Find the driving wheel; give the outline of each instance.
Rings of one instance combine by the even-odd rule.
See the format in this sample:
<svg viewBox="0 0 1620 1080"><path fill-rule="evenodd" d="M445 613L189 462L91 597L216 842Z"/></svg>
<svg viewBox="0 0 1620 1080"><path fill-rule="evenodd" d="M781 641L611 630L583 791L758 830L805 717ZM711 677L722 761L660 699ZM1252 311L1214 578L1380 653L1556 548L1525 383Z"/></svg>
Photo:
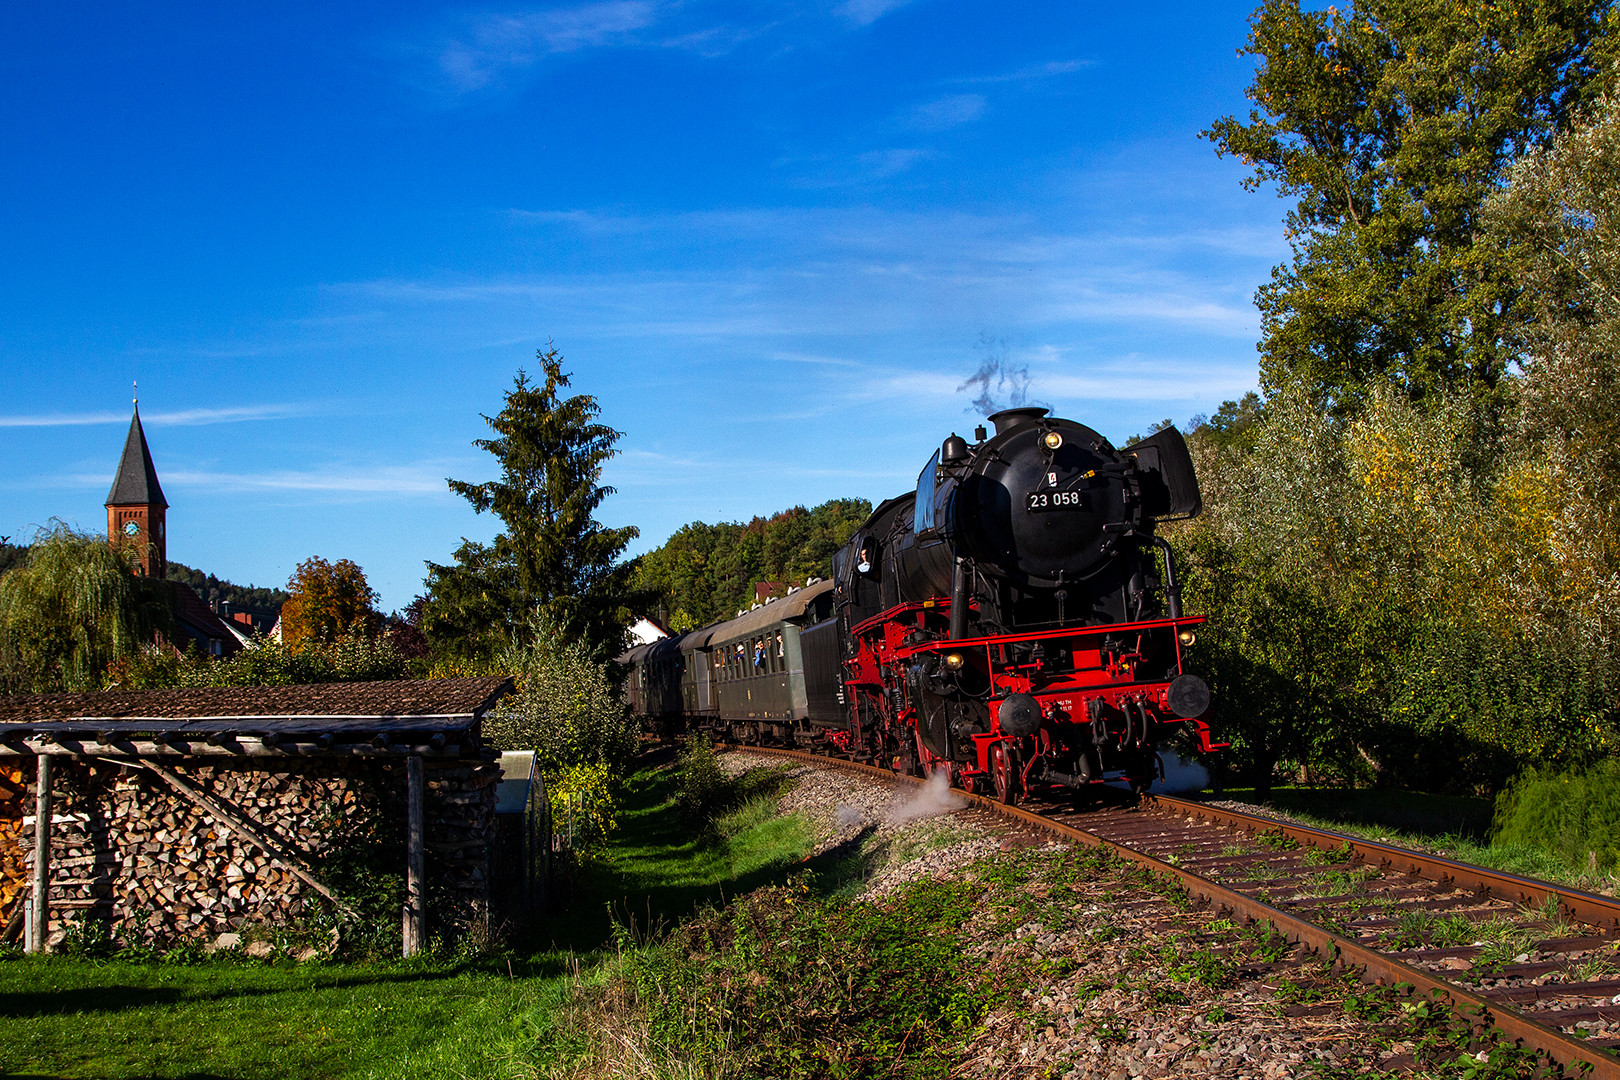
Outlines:
<svg viewBox="0 0 1620 1080"><path fill-rule="evenodd" d="M1010 749L1006 742L997 742L992 745L990 753L990 771L998 800L1005 805L1016 805L1021 795L1021 778L1016 752Z"/></svg>
<svg viewBox="0 0 1620 1080"><path fill-rule="evenodd" d="M900 737L898 750L894 757L894 771L898 774L904 776L915 776L917 772L917 755L914 741L909 732Z"/></svg>

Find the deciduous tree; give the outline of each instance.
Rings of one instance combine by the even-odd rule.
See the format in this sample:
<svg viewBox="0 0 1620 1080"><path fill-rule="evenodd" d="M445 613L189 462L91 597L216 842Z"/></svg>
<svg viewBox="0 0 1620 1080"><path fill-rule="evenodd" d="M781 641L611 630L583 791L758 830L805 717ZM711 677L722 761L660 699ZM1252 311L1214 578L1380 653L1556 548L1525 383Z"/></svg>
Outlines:
<svg viewBox="0 0 1620 1080"><path fill-rule="evenodd" d="M133 574L134 556L128 545L111 546L104 536L80 533L56 521L34 535L23 564L0 574L0 684L11 693L99 690L103 673L110 663L151 644L158 632L172 633L172 612L165 582Z"/></svg>
<svg viewBox="0 0 1620 1080"><path fill-rule="evenodd" d="M313 556L298 565L287 586L290 597L281 608L282 642L295 650L311 643L332 643L345 636L374 637L380 632L384 619L374 606L378 594L369 586L362 568L348 558L330 562L318 556Z"/></svg>
<svg viewBox="0 0 1620 1080"><path fill-rule="evenodd" d="M1610 75L1616 18L1612 0L1538 0L1509 4L1447 0L1360 0L1351 7L1307 10L1296 0L1266 0L1253 16L1246 51L1260 62L1247 94L1256 106L1246 121L1225 117L1205 133L1221 151L1252 165L1251 188L1270 184L1295 202L1286 219L1293 256L1255 296L1263 318L1261 379L1268 392L1297 380L1330 403L1353 397L1372 384L1394 382L1416 397L1442 386L1495 386L1512 359L1514 335L1526 316L1506 251L1483 238L1479 209L1518 155L1549 140Z"/></svg>

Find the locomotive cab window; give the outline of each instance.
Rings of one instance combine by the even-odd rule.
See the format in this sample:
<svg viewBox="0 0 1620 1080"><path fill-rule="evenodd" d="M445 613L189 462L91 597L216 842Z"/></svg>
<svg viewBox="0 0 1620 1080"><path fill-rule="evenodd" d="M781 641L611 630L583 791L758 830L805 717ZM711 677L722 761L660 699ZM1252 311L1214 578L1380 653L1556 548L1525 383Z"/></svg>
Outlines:
<svg viewBox="0 0 1620 1080"><path fill-rule="evenodd" d="M936 450L919 476L916 491L914 509L913 532L920 539L935 532L934 507L940 452Z"/></svg>

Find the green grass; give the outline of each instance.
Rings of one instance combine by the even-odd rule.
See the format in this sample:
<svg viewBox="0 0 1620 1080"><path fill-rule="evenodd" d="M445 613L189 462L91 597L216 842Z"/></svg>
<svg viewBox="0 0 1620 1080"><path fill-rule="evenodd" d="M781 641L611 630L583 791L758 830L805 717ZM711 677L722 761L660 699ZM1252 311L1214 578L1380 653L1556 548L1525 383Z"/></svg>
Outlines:
<svg viewBox="0 0 1620 1080"><path fill-rule="evenodd" d="M739 788L744 801L700 829L689 828L672 809L674 778L668 770L643 769L630 777L606 857L578 871L567 909L547 917L532 935L541 951L468 961L447 959L363 964L212 959L193 964L63 957L0 957L0 1077L185 1079L324 1078L491 1077L524 1075L524 1063L558 1003L571 997L576 969L588 980L613 951L610 911L640 927L678 921L699 906L783 880L800 866L811 839L804 820L776 816L773 794L781 778L761 777Z"/></svg>
<svg viewBox="0 0 1620 1080"><path fill-rule="evenodd" d="M619 829L611 836L605 859L582 868L570 899L570 916L539 929L535 945L587 952L608 944L615 920L644 932L678 922L700 908L764 885L784 882L789 871L798 868L812 844L811 830L803 817L777 815L775 800L783 779L777 770L758 770L740 790L741 804L721 813L706 825L692 825L675 810L679 781L671 769L642 769L628 779L619 818Z"/></svg>
<svg viewBox="0 0 1620 1080"><path fill-rule="evenodd" d="M504 1075L503 1062L523 1052L531 1038L533 1012L562 989L564 965L559 956L514 962L510 976L504 961L473 964L422 962L365 965L211 962L187 966L50 957L0 961L0 1075L18 1077L97 1078L229 1078L454 1076L489 1077Z"/></svg>
<svg viewBox="0 0 1620 1080"><path fill-rule="evenodd" d="M1490 800L1379 790L1351 791L1339 789L1275 788L1269 804L1303 824L1391 844L1428 851L1460 861L1537 879L1593 890L1616 887L1614 878L1565 859L1552 852L1526 844L1489 844ZM1253 790L1231 788L1223 796L1239 802L1254 802Z"/></svg>

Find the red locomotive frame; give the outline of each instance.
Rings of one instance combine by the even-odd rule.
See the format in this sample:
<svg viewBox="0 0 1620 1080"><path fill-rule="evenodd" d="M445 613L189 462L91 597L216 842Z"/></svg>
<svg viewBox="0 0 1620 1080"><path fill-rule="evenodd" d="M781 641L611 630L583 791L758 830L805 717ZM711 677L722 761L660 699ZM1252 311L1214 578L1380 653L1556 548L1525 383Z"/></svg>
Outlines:
<svg viewBox="0 0 1620 1080"><path fill-rule="evenodd" d="M1145 754L1180 725L1191 725L1199 749L1208 752L1230 745L1212 741L1210 725L1202 716L1186 718L1174 714L1169 703L1170 682L1183 672L1183 647L1192 643L1194 629L1206 621L1200 616L1181 616L1124 623L1064 627L950 640L938 632L949 616L949 598L899 604L852 627L858 651L844 663L852 730L828 734L846 753L863 740L861 701L891 731L906 733L892 766L910 772L908 740L915 748L915 764L926 774L946 768L951 782L970 789L987 780L1004 801L1016 802L1031 780L1050 774L1035 767L1042 761L1076 756L1072 736L1089 739L1099 751ZM969 734L974 749L965 761L942 758L932 751L918 729L918 704L909 697L905 667L932 656L951 669L981 674L989 692L990 731ZM1000 709L1009 694L1029 695L1037 703L1042 721L1033 734L1017 735L1002 731ZM1055 665L1041 655L1019 662L1010 655L1011 645L1037 644L1066 658L1067 663ZM1083 769L1082 783L1103 783L1109 771L1100 752L1095 770ZM1150 664L1162 678L1138 678L1138 668ZM1145 788L1139 775L1125 778Z"/></svg>

